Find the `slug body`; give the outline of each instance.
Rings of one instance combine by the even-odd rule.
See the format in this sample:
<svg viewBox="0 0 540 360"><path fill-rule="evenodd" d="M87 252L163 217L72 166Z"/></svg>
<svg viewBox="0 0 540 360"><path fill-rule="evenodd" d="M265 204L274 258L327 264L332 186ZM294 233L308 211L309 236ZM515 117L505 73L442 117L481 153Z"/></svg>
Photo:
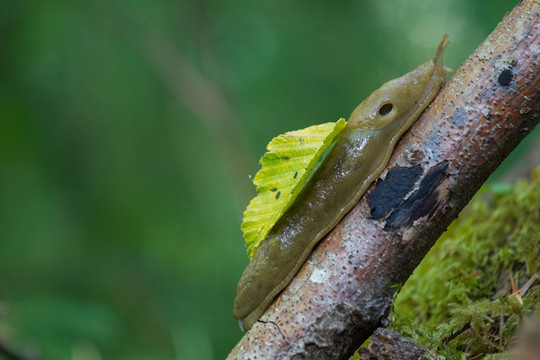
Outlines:
<svg viewBox="0 0 540 360"><path fill-rule="evenodd" d="M261 244L239 281L234 307L234 317L239 320L241 328L246 332L257 321L276 296L287 286L311 253L313 248L346 214L357 202L386 166L397 142L416 120L437 94L449 70L444 66L442 57L444 49L448 43L446 34L438 47L435 57L402 77L389 81L363 101L353 112L342 133L331 150L301 191L294 203L284 213Z"/></svg>

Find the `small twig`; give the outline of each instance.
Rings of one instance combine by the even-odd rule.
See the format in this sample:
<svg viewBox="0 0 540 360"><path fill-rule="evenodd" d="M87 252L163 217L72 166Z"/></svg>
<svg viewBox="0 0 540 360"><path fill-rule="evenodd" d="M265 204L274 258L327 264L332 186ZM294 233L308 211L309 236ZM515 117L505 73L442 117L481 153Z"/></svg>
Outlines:
<svg viewBox="0 0 540 360"><path fill-rule="evenodd" d="M539 276L540 276L540 272L538 272L532 276L524 285L519 291L519 294L522 298L524 295L533 284L537 281Z"/></svg>
<svg viewBox="0 0 540 360"><path fill-rule="evenodd" d="M444 344L447 344L458 336L465 331L469 329L470 329L470 323L466 323L461 329L446 337L442 340L443 345Z"/></svg>
<svg viewBox="0 0 540 360"><path fill-rule="evenodd" d="M503 336L504 318L504 312L505 311L501 310L500 315L499 340L499 344L502 348L503 344Z"/></svg>
<svg viewBox="0 0 540 360"><path fill-rule="evenodd" d="M509 269L505 269L509 276L510 281L512 290L512 293L516 292L516 285L511 272L510 273Z"/></svg>
<svg viewBox="0 0 540 360"><path fill-rule="evenodd" d="M480 353L478 354L468 360L472 360L477 359L483 356L484 354L482 353Z"/></svg>

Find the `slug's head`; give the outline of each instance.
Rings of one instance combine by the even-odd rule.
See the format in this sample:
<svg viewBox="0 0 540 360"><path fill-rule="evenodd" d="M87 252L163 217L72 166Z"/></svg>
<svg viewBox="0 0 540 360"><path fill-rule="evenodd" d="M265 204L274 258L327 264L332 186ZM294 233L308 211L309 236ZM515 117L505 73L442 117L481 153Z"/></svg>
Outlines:
<svg viewBox="0 0 540 360"><path fill-rule="evenodd" d="M439 45L435 57L412 71L399 78L390 81L384 84L360 104L353 112L350 117L345 131L371 131L384 128L390 124L401 123L407 128L411 125L432 100L445 79L445 75L452 70L443 65L442 54L448 43L446 34Z"/></svg>

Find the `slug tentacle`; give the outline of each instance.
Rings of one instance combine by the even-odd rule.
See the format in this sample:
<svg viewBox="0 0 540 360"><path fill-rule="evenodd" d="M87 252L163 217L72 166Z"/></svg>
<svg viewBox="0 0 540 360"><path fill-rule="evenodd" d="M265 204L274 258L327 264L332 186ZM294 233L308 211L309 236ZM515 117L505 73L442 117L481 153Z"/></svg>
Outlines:
<svg viewBox="0 0 540 360"><path fill-rule="evenodd" d="M279 293L287 286L311 253L313 248L346 214L357 202L386 166L397 142L431 102L440 88L449 69L443 65L443 52L448 43L446 34L439 45L434 58L401 77L387 82L374 92L353 111L345 128L328 154L300 192L297 198L273 227L246 268L238 284L234 308L234 315L243 330L249 330Z"/></svg>

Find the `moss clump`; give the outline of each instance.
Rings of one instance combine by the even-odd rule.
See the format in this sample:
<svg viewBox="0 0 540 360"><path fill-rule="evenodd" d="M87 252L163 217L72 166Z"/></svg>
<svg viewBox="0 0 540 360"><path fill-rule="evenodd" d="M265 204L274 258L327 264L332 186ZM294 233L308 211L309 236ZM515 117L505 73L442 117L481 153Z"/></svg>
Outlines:
<svg viewBox="0 0 540 360"><path fill-rule="evenodd" d="M540 266L540 186L536 174L540 171L540 167L534 172L532 181L522 180L511 186L487 186L475 198L426 256L402 289L395 302L395 314L392 328L438 354L448 359L490 358L506 351L523 316L531 313L540 299L539 272ZM484 200L486 193L492 195L489 202Z"/></svg>

